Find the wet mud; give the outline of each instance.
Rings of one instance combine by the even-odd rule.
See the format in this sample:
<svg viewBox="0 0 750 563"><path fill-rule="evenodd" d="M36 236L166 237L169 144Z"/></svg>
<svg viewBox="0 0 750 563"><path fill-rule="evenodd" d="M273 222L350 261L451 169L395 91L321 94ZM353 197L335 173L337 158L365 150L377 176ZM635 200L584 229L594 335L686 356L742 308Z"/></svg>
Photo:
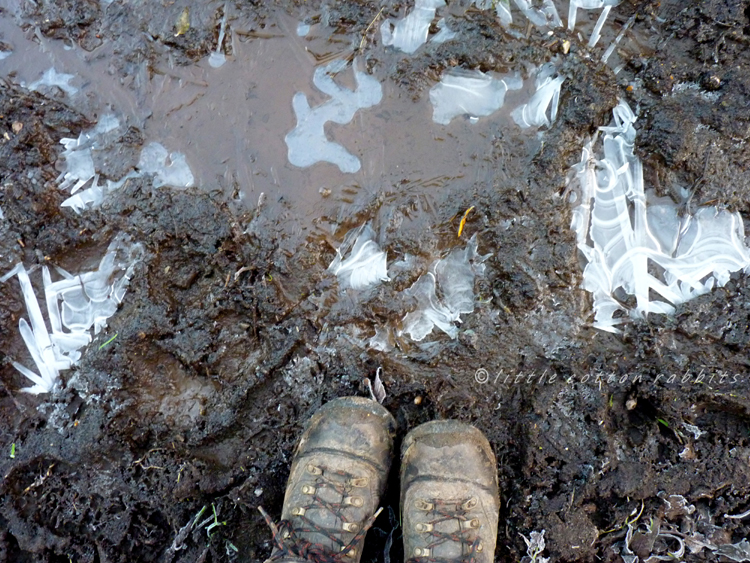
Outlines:
<svg viewBox="0 0 750 563"><path fill-rule="evenodd" d="M18 392L27 382L10 360L33 365L17 328L26 310L16 279L0 283L0 562L261 561L271 552L271 534L256 507L279 517L293 448L310 414L333 397L368 394L364 380L382 366L387 408L396 416L400 435L435 417L471 421L486 434L497 455L502 504L496 562L520 561L528 552L523 536L544 530L550 561L622 561L629 523L639 529L627 545L642 561L676 548L643 532L646 523L700 536L714 545L736 544L748 536L748 518L730 518L750 509L750 361L750 281L737 273L725 286L678 307L675 316L626 321L620 336L592 328L591 295L584 290L566 190L569 171L587 138L608 121L619 97L638 110L636 152L644 161L645 182L666 197L679 187L692 190L691 209L710 204L741 212L749 233L750 3L740 0L712 0L698 3L625 1L614 10L599 47L585 46L595 15L581 13L578 29L545 36L522 21L508 34L489 13L452 1L447 19L464 40L425 46L411 57L380 46L379 21L405 15L407 3L323 2L215 2L192 8L189 30L174 35L186 2L153 3L141 13L120 0L4 4L2 42L43 44L62 60L65 44L93 55L82 66L93 80L105 68L114 85L90 87L75 105L58 89L37 93L22 87L48 67L38 61L34 77L17 68L0 82L0 274L22 261L40 297L43 293L38 264L76 271L95 266L113 237L121 232L145 247L120 308L53 394L34 396ZM363 170L352 178L327 164L299 170L287 163L283 135L295 125L290 100L295 90L316 97L311 69L332 54L353 55L383 83L385 102L331 135L362 157ZM115 106L127 124L107 167L113 180L123 177L145 143L155 138L187 153L200 179L195 189L155 188L149 176L131 178L97 208L80 214L59 205L68 195L57 188L62 138L75 138ZM428 91L445 69L456 67L528 77L532 67L552 60L566 79L555 124L540 133L513 128L509 110L530 94L519 90L492 119L442 128L430 122ZM404 314L416 305L403 295L434 260L474 235L488 260L475 285L476 311L463 317L456 340L436 331L420 343L398 332ZM327 268L348 230L369 221L390 263L411 254L417 266L393 271L390 282L362 291L343 291ZM248 90L224 92L229 76L199 87L226 6L232 10L227 55L255 61L240 72L257 74ZM398 539L398 482L393 471L382 514L369 534L363 561L405 561ZM206 114L213 103L237 114L235 134ZM607 66L600 61L602 52L631 18L630 28ZM262 56L292 64L274 87ZM685 552L685 561L727 561L709 549ZM390 350L377 351L368 344L377 331L384 331ZM310 40L295 35L295 23L307 19L314 29ZM194 116L169 120L174 108L187 103ZM676 510L673 495L681 495L694 510ZM297 56L313 50L313 62Z"/></svg>

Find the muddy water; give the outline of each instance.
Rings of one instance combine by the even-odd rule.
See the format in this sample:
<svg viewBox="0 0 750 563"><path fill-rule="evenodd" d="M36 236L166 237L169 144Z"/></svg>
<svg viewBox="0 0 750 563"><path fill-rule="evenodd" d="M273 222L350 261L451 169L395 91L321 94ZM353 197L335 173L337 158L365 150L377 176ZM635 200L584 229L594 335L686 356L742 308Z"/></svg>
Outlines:
<svg viewBox="0 0 750 563"><path fill-rule="evenodd" d="M251 208L261 201L272 208L281 204L303 219L301 227L304 231L311 220L324 215L343 220L372 201L377 192L412 191L435 203L477 184L490 184L495 173L489 163L493 139L514 126L508 113L529 98L531 80L523 90L508 92L504 108L475 124L459 117L446 127L432 122L432 108L426 90L415 99L393 82L383 78L383 68L396 63L403 55L390 52L375 74L383 84L383 101L375 107L358 111L348 125L327 124L327 135L362 160L360 172L345 175L334 164L322 163L301 169L289 163L284 136L297 124L291 101L296 92L305 92L313 108L329 99L312 85L312 75L317 65L350 56L358 38L341 35L319 23L303 38L296 33L299 21L281 12L275 13L262 32L253 31L251 24L229 11L225 46L229 56L221 68L211 68L207 57L196 64L178 66L165 48L155 61L142 61L133 75L121 79L109 61L118 47L108 41L88 53L75 44L45 38L33 28L21 30L14 20L14 7L9 5L0 21L1 37L14 48L13 54L0 62L0 74L26 85L38 80L48 68L76 76L70 83L80 90L70 97L57 90L56 96L93 119L109 111L143 131L146 142L158 141L170 150L184 153L199 186L212 190L221 187L226 195L241 199ZM353 86L351 65L336 78L343 86ZM192 10L202 18L218 9L216 2ZM532 153L537 143L532 134L524 134Z"/></svg>

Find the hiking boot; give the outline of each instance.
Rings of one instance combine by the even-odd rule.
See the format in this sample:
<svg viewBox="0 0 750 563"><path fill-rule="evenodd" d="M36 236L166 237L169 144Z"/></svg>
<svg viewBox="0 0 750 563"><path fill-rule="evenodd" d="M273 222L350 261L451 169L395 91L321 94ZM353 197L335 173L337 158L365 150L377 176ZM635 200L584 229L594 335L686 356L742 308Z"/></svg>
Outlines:
<svg viewBox="0 0 750 563"><path fill-rule="evenodd" d="M287 486L280 524L275 526L265 512L260 509L272 529L276 546L268 562L359 563L365 534L379 513L378 504L386 482L391 462L395 421L389 412L374 400L357 397L346 397L333 400L322 407L311 418L296 450Z"/></svg>
<svg viewBox="0 0 750 563"><path fill-rule="evenodd" d="M401 505L405 558L408 562L493 563L499 514L499 500L496 461L489 443L482 433L472 426L456 421L435 421L420 425L407 435L402 446L401 489Z"/></svg>

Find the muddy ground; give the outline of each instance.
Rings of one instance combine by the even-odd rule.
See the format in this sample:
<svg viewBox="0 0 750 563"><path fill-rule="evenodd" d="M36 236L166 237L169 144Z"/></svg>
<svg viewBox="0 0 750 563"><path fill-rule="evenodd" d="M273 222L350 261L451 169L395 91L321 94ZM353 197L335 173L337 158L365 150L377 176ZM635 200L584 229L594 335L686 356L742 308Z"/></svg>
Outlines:
<svg viewBox="0 0 750 563"><path fill-rule="evenodd" d="M746 275L735 275L726 286L679 307L676 316L626 322L621 336L593 329L590 295L580 288L581 274L565 191L567 174L595 127L607 124L619 97L638 112L636 151L644 162L646 182L666 196L675 185L694 188L693 207L710 203L742 213L750 233L750 1L626 1L614 9L605 47L633 15L634 23L609 67L576 34L558 29L552 39L521 23L516 37L503 31L491 15L452 2L450 18L465 40L425 47L410 58L383 48L370 26L382 6L365 2L290 3L236 2L235 10L262 31L274 28L274 13L302 19L319 13L365 57L368 69L415 100L423 99L442 70L450 66L509 72L554 59L565 76L558 119L542 137L498 128L481 143L493 178L432 197L429 187L384 183L371 187L371 199L344 219L333 209L316 219L318 230L295 229L297 210L281 201L273 210L236 202L218 185L186 190L155 189L148 178L131 179L98 209L79 215L59 205L66 196L56 186L59 141L91 127L97 117L67 105L59 95L28 92L7 76L0 88L0 266L50 263L74 270L93 266L116 233L125 233L146 247L121 308L52 395L33 396L17 392L28 383L9 360L32 365L18 333L18 320L27 314L15 278L0 286L0 562L260 561L271 552L270 533L257 510L259 504L278 518L293 448L308 417L331 397L367 393L363 380L383 368L387 407L397 419L400 437L417 424L440 417L469 421L486 433L497 455L503 504L496 562L518 561L527 553L522 534L545 530L546 555L553 561L620 561L627 522L701 534L716 545L736 543L749 535L748 519L726 517L750 509L750 361L750 284ZM410 306L399 294L423 272L407 270L368 293L343 294L326 269L347 230L370 219L389 258L409 253L428 260L461 243L455 236L462 214L471 206L463 238L477 233L480 254L492 253L484 276L477 280L477 310L463 319L457 340L435 332L422 343L393 337L390 353L367 348L375 327L394 326ZM143 14L116 0L105 10L92 0L38 1L3 13L28 33L93 49L102 42L114 42L113 74L124 76L166 52L184 66L206 56L216 43L217 18L197 18L188 32L175 38L172 29L183 5L159 2ZM381 516L370 533L363 561L401 561L395 470ZM642 533L630 546L642 560L676 546ZM138 151L145 138L133 127L119 141L123 153ZM696 511L667 510L669 495L682 495ZM382 17L403 15L408 3L385 2ZM709 549L683 557L688 561L725 560ZM699 89L672 89L677 83L696 83ZM213 509L220 524L208 529Z"/></svg>

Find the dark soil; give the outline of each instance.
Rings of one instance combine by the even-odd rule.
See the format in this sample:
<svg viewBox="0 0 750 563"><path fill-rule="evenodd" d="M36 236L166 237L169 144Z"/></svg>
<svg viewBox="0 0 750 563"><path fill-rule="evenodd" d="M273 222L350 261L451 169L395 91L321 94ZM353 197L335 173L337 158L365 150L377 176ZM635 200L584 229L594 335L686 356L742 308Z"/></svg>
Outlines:
<svg viewBox="0 0 750 563"><path fill-rule="evenodd" d="M694 528L719 543L736 543L750 534L747 520L725 518L750 508L750 361L750 281L738 274L725 286L679 307L676 316L626 322L622 336L592 329L590 295L584 291L565 191L567 170L579 160L583 141L609 119L619 97L639 112L636 152L643 158L646 182L664 196L677 185L695 189L692 205L720 205L750 218L750 2L743 0L625 2L613 10L616 30L635 14L635 23L617 53L623 69L616 75L573 34L558 30L555 43L535 32L513 39L488 14L453 3L451 21L467 40L425 47L412 57L398 56L379 47L379 34L369 31L368 67L419 100L443 69L453 66L505 72L556 59L566 79L557 120L540 144L534 138L498 129L491 140L494 181L451 193L428 212L420 193L383 184L364 210L350 218L322 217L320 224L339 224L338 234L301 236L286 228L284 218L232 203L222 191L154 189L148 179L132 179L97 210L78 215L59 206L65 196L55 185L61 137L74 137L92 125L93 117L5 80L0 91L0 274L17 263L79 266L86 256L100 256L117 232L146 246L122 305L73 370L63 372L63 390L47 397L17 393L28 383L9 361L31 364L18 332L18 320L27 314L15 278L0 287L0 562L261 561L271 553L270 533L257 510L259 504L278 518L293 449L308 416L332 397L367 394L363 380L383 368L387 408L395 415L401 437L417 424L437 418L455 418L473 423L487 435L497 455L503 505L496 561L519 561L527 551L521 534L544 530L551 561L619 561L627 521L659 519L664 527ZM422 345L393 336L394 352L380 353L366 347L375 328L397 323L409 306L399 296L422 272L406 272L362 296L343 295L327 269L346 230L371 219L390 258L410 253L426 259L456 245L459 219L472 206L464 232L478 235L480 254L492 253L485 276L477 281L478 307L463 323L456 341L435 332ZM121 74L165 51L180 65L202 58L215 46L217 21L198 17L187 34L175 38L172 27L183 6L160 5L147 21L121 0L102 11L96 1L38 2L21 15L21 23L51 39L73 41L90 50L100 41L113 41L121 50L112 63ZM374 3L341 2L320 6L247 2L237 8L260 23L279 8L301 19L322 8L331 26L351 35L354 46L380 9ZM363 561L404 561L387 509L370 533ZM692 517L665 510L668 495L681 495L697 508ZM398 515L396 470L383 503ZM630 545L643 560L658 549L644 541ZM384 16L403 14L405 3L385 2ZM684 556L687 561L719 560L708 550ZM143 139L131 128L121 144L136 147ZM214 515L220 526L190 525ZM672 91L677 83L696 83L701 88ZM562 39L571 40L570 53L562 55ZM476 381L479 369L487 370L487 383ZM697 438L684 424L705 432ZM383 552L390 535L393 552Z"/></svg>

